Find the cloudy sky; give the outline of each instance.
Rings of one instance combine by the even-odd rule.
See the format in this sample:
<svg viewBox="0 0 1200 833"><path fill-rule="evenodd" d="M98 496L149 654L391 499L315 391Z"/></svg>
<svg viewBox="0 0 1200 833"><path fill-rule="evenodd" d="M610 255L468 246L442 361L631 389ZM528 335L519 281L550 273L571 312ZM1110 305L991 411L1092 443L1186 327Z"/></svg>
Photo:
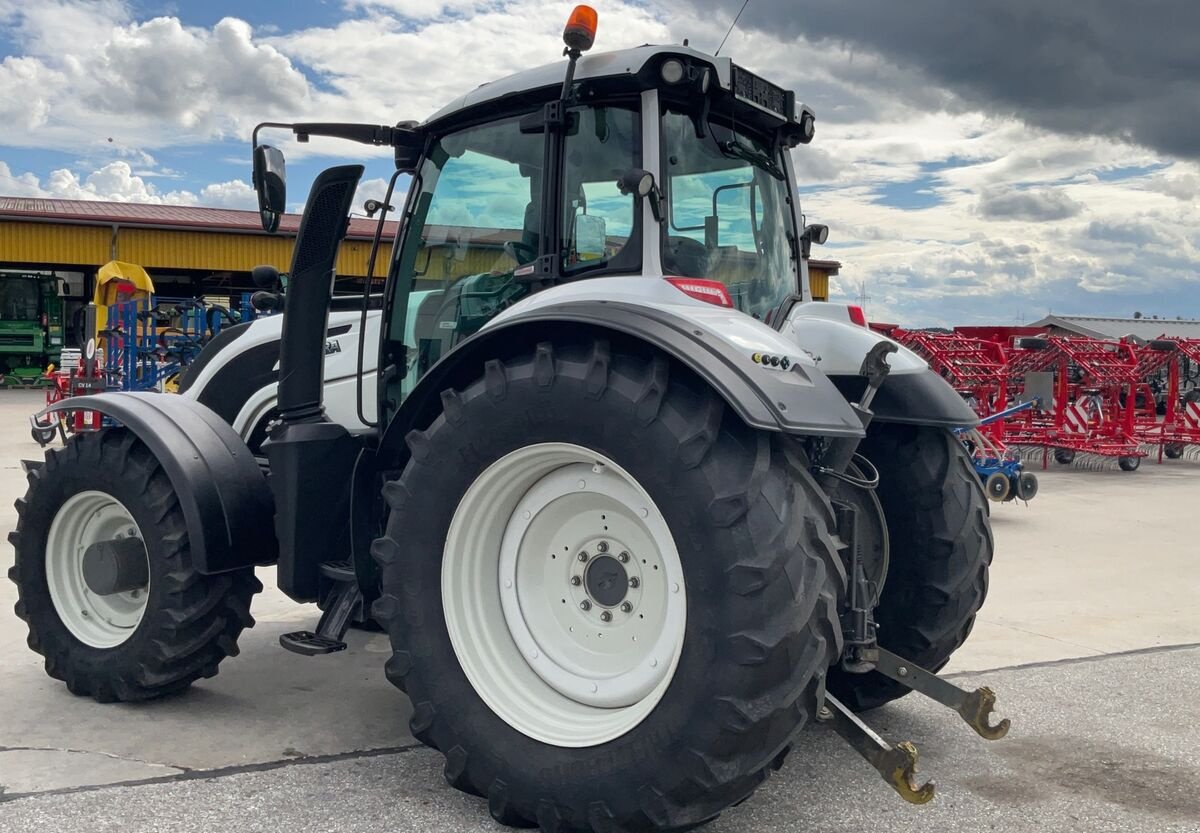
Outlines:
<svg viewBox="0 0 1200 833"><path fill-rule="evenodd" d="M817 139L794 153L808 218L831 225L830 244L817 253L845 264L833 289L843 299L865 293L872 318L917 324L1033 321L1048 312L1200 317L1200 47L1200 4L1186 0L1079 0L1069 3L1034 0L752 0L722 53L793 90L818 113ZM0 194L250 207L248 130L261 120L347 120L379 122L424 118L445 101L481 83L537 63L560 60L559 33L571 4L526 0L203 0L0 0ZM689 40L697 49L714 50L741 4L738 0L596 0L601 22L597 49ZM314 173L338 155L363 153L354 145L313 143L288 156L293 195L302 195ZM368 156L368 193L379 191L389 171L386 155Z"/></svg>

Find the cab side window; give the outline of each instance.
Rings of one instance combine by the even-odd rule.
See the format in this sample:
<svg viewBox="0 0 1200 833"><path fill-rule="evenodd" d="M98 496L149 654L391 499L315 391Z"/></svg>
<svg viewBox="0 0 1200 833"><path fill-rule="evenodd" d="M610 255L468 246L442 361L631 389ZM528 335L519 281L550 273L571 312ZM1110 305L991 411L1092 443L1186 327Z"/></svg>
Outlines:
<svg viewBox="0 0 1200 833"><path fill-rule="evenodd" d="M638 111L632 106L601 105L571 109L569 116L571 120L565 142L564 182L562 230L563 256L562 269L567 273L603 267L618 269L632 261L635 268L640 255L630 244L636 224L634 196L621 194L616 183L629 169L641 167L641 138Z"/></svg>

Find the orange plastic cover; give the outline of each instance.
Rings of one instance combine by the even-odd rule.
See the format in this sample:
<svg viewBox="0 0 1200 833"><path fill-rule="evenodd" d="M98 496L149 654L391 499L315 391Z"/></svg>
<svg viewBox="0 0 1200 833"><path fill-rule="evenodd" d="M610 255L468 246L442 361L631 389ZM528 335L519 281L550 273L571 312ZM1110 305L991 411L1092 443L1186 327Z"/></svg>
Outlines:
<svg viewBox="0 0 1200 833"><path fill-rule="evenodd" d="M582 51L590 48L594 42L598 23L598 16L595 9L587 5L579 5L574 8L569 17L564 32L564 40L569 47L577 48Z"/></svg>

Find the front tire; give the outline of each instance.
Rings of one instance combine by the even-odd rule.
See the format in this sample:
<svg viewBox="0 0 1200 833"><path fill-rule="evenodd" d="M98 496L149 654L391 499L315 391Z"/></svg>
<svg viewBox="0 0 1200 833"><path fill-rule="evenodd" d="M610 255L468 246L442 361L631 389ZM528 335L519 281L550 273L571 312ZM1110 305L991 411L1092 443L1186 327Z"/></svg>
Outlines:
<svg viewBox="0 0 1200 833"><path fill-rule="evenodd" d="M17 615L29 625L28 646L45 657L46 673L65 682L71 691L103 702L151 699L181 691L198 678L215 676L219 662L237 653L236 641L241 631L255 623L249 612L251 596L263 588L250 569L210 576L197 573L191 562L187 527L171 482L150 450L132 434L120 427L76 436L65 448L48 450L44 468L30 470L26 498L17 502L18 525L8 538L15 548L15 563L8 574L18 587ZM99 593L85 576L82 553L94 542L140 539L146 562L136 565L144 580L129 590Z"/></svg>
<svg viewBox="0 0 1200 833"><path fill-rule="evenodd" d="M885 515L890 541L889 570L875 612L880 646L929 670L938 672L966 639L986 596L993 545L986 499L968 453L952 432L940 428L874 423L860 449L881 473L877 492ZM850 707L860 711L874 708L910 693L908 688L874 671L864 674L850 674L837 667L830 672L829 690Z"/></svg>
<svg viewBox="0 0 1200 833"><path fill-rule="evenodd" d="M391 511L385 535L372 548L382 568L382 594L373 609L390 634L394 652L385 671L415 704L411 727L416 738L444 753L446 781L462 791L486 797L491 815L501 823L553 830L676 830L701 823L749 796L778 764L820 704L825 672L842 647L836 608L844 579L830 532L831 510L791 440L746 428L709 389L661 357L616 351L601 340L590 344L539 344L534 354L488 363L484 375L460 391L443 392L443 412L428 429L408 436L412 457L399 481L384 489ZM613 561L595 583L590 572L601 553L630 555L629 562ZM641 586L621 597L608 593L637 577ZM606 647L627 638L628 653Z"/></svg>

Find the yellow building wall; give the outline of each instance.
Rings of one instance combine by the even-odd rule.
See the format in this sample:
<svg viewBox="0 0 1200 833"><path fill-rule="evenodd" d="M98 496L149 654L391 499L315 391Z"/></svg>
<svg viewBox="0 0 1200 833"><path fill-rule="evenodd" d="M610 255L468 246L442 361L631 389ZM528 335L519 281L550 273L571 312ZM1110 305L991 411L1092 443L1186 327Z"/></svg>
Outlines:
<svg viewBox="0 0 1200 833"><path fill-rule="evenodd" d="M95 268L115 258L151 269L247 272L259 264L270 264L284 271L290 267L294 238L275 235L166 230L131 227L118 228L114 253L111 227L64 224L0 221L0 263L75 265ZM429 280L512 268L511 260L497 247L467 247L433 246L423 276ZM339 276L365 277L371 242L347 239L341 246L337 266ZM810 267L810 284L814 300L828 300L829 276L825 270ZM377 277L385 276L391 255L391 244L383 243L374 269ZM423 253L418 259L417 267L422 267Z"/></svg>
<svg viewBox="0 0 1200 833"><path fill-rule="evenodd" d="M111 229L105 227L61 225L0 221L0 261L19 263L47 263L98 266L112 259L110 253Z"/></svg>
<svg viewBox="0 0 1200 833"><path fill-rule="evenodd" d="M47 223L0 222L0 262L88 266L95 267L114 259L135 263L149 269L166 269L246 272L260 264L274 265L283 271L290 267L294 238L271 235L149 229L136 227L120 227L117 232L115 254L113 250L113 233L110 227ZM337 266L338 275L364 276L370 249L369 241L347 240L341 246ZM384 243L380 247L375 270L377 275L385 273L391 250L390 244Z"/></svg>
<svg viewBox="0 0 1200 833"><path fill-rule="evenodd" d="M516 264L502 249L494 246L469 246L462 248L450 246L432 246L417 255L415 267L423 271L417 279L431 279L440 280L495 271L505 271L513 269ZM426 264L426 251L429 259Z"/></svg>

